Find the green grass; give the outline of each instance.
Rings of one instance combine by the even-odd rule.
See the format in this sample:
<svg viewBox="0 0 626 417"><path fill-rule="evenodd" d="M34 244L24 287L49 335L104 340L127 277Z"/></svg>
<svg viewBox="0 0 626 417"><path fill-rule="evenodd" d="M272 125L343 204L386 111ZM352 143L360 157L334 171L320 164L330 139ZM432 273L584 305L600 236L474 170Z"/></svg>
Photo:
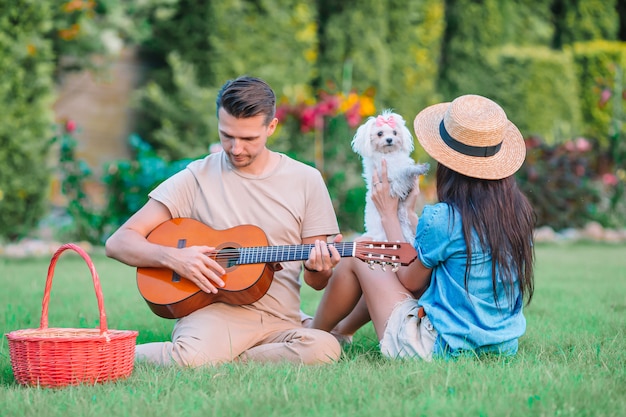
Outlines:
<svg viewBox="0 0 626 417"><path fill-rule="evenodd" d="M415 361L391 361L380 358L372 326L361 329L339 363L327 366L308 367L284 364L230 364L208 369L161 368L140 364L129 379L105 384L54 389L29 388L17 385L13 379L6 337L0 343L0 416L175 416L422 416L626 416L626 246L568 244L537 246L536 297L526 311L528 328L515 358L490 357L426 363ZM136 290L133 269L99 255L92 255L103 287L109 329L139 329L138 342L167 339L173 322L153 316ZM3 334L13 330L39 327L43 290L49 258L21 260L0 259L1 305L0 329ZM80 257L64 254L57 265L50 304L49 323L51 327L97 327L98 312L89 272ZM320 294L306 288L303 293L303 309L313 312Z"/></svg>

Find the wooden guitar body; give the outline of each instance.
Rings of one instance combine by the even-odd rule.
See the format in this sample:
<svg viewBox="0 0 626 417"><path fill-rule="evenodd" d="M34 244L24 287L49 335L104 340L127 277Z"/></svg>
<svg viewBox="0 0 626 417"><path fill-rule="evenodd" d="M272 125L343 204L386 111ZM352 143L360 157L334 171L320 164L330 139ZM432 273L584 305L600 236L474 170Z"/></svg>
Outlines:
<svg viewBox="0 0 626 417"><path fill-rule="evenodd" d="M190 281L165 268L137 268L137 287L152 311L160 317L169 318L179 318L185 316L198 309L215 302L226 302L232 304L250 304L261 298L268 290L273 278L273 271L269 264L254 264L234 265L231 257L216 256L214 257L228 272L222 277L226 285L215 294L210 294L203 291ZM246 246L268 245L266 234L258 227L246 225L220 231L215 230L195 220L186 218L177 218L163 223L147 236L150 242L173 247L179 247L203 245L216 247L217 253L228 253L231 249Z"/></svg>

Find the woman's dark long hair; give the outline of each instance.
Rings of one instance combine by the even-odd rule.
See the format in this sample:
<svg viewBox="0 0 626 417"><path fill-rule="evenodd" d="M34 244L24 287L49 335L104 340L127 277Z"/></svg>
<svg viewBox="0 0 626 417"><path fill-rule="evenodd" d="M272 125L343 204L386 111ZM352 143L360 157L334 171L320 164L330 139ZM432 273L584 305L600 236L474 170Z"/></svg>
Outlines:
<svg viewBox="0 0 626 417"><path fill-rule="evenodd" d="M531 205L519 188L514 176L498 180L486 180L469 177L438 164L436 175L438 199L457 209L461 215L464 237L467 248L467 262L465 274L465 287L467 292L470 274L472 253L472 231L476 232L482 249L492 257L492 286L496 303L499 304L496 289L496 270L498 270L505 287L507 295L512 302L514 286L517 282L522 297L526 299L528 304L532 298L534 290L534 256L533 233L535 222L535 216Z"/></svg>

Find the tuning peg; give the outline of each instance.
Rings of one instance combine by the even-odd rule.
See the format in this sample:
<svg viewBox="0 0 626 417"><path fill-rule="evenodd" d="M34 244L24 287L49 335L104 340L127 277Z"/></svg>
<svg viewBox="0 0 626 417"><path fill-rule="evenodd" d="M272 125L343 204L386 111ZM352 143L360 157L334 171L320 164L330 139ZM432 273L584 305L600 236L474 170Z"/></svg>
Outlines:
<svg viewBox="0 0 626 417"><path fill-rule="evenodd" d="M399 263L394 263L392 268L392 272L396 272L399 269L400 265Z"/></svg>
<svg viewBox="0 0 626 417"><path fill-rule="evenodd" d="M374 270L374 266L376 262L374 261L368 261L367 263L370 269L373 270Z"/></svg>
<svg viewBox="0 0 626 417"><path fill-rule="evenodd" d="M384 273L386 270L387 263L383 262L382 264L381 262L381 269Z"/></svg>

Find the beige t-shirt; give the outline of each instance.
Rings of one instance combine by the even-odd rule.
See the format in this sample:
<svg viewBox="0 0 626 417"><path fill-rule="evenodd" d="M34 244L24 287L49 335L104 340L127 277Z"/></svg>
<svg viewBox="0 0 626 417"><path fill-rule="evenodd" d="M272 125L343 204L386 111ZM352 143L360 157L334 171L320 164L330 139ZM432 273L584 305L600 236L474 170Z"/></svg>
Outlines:
<svg viewBox="0 0 626 417"><path fill-rule="evenodd" d="M234 170L224 153L220 152L192 162L184 169L162 183L148 195L167 206L173 218L185 217L195 219L219 231L246 224L258 226L266 233L269 246L282 245L300 245L303 238L320 235L332 235L339 232L338 226L331 200L321 174L314 168L280 154L280 162L274 170L259 176L253 176ZM282 271L277 271L268 292L258 301L242 308L258 309L288 320L299 322L301 262L282 262ZM206 242L210 246L216 246L219 242Z"/></svg>

